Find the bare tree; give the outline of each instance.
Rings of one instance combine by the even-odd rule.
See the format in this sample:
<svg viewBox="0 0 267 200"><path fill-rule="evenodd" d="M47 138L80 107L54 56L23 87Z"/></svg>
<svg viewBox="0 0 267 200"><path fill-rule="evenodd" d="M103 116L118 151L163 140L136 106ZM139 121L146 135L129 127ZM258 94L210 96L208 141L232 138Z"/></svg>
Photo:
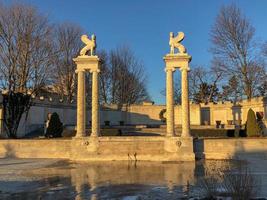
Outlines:
<svg viewBox="0 0 267 200"><path fill-rule="evenodd" d="M174 81L174 104L176 105L180 105L181 103L181 82L180 78L176 78ZM161 94L164 96L166 96L166 88L163 88L165 89L161 91Z"/></svg>
<svg viewBox="0 0 267 200"><path fill-rule="evenodd" d="M242 100L242 95L241 97L242 91L242 89L238 80L234 74L230 79L229 79L227 84L222 86L223 91L222 92L222 100L231 101L236 102Z"/></svg>
<svg viewBox="0 0 267 200"><path fill-rule="evenodd" d="M214 25L210 33L211 37L212 45L213 43L211 50L213 54L216 65L226 72L231 76L235 75L239 81L242 87L243 93L249 100L256 95L258 85L263 81L264 67L259 55L260 55L258 45L257 46L253 39L254 38L255 30L248 19L241 13L240 9L233 5L231 5L222 7L218 15Z"/></svg>
<svg viewBox="0 0 267 200"><path fill-rule="evenodd" d="M50 73L50 69L52 65L51 58L53 55L51 32L51 28L46 17L39 14L35 8L19 4L15 4L10 6L0 6L0 68L1 82L0 86L2 90L7 90L7 92L3 94L4 114L4 125L7 130L7 134L11 137L16 137L17 130L22 114L29 110L31 98L30 99L31 94L36 94L49 81Z"/></svg>
<svg viewBox="0 0 267 200"><path fill-rule="evenodd" d="M142 63L135 57L133 53L129 48L124 46L125 47L120 47L110 52L110 63L111 85L111 94L110 92L111 103L115 103L120 105L125 104L130 105L128 104L139 103L150 98L146 89L146 77L144 71L144 67Z"/></svg>
<svg viewBox="0 0 267 200"><path fill-rule="evenodd" d="M100 101L107 104L108 102L109 104L110 98L111 80L110 68L108 63L109 59L108 54L104 51L100 51L98 54L100 58L100 72L101 70L100 77Z"/></svg>
<svg viewBox="0 0 267 200"><path fill-rule="evenodd" d="M194 69L193 67L189 74L189 82L190 88L189 90L191 98L194 102L201 103L206 103L213 102L218 100L218 86L223 77L223 71L216 67L213 67L209 70L203 67L195 67Z"/></svg>
<svg viewBox="0 0 267 200"><path fill-rule="evenodd" d="M54 86L58 94L65 95L68 97L68 101L71 102L76 94L76 76L75 72L76 66L72 59L77 56L81 47L81 42L80 37L82 34L82 28L77 25L70 23L62 23L64 24L57 25L55 29L55 34L54 43L57 54L54 61L55 67L55 74L54 78L55 82Z"/></svg>
<svg viewBox="0 0 267 200"><path fill-rule="evenodd" d="M180 105L181 103L181 82L180 78L176 78L178 79L175 79L174 84L174 103Z"/></svg>
<svg viewBox="0 0 267 200"><path fill-rule="evenodd" d="M259 96L267 96L267 75L265 75L266 79L265 77L265 81L263 81L261 85L260 84L258 88L259 94Z"/></svg>
<svg viewBox="0 0 267 200"><path fill-rule="evenodd" d="M262 51L263 55L267 57L267 42L265 42L262 46Z"/></svg>
<svg viewBox="0 0 267 200"><path fill-rule="evenodd" d="M89 107L91 106L92 100L92 74L90 73L86 73L85 76L85 86L86 98L86 102Z"/></svg>
<svg viewBox="0 0 267 200"><path fill-rule="evenodd" d="M100 58L100 75L99 79L100 87L100 102L107 104L112 103L121 106L124 104L128 105L141 102L150 99L146 89L146 77L144 71L144 67L140 61L136 59L132 51L128 47L124 46L123 47L119 47L107 53L103 50L97 51ZM90 74L86 76L86 84L87 102L89 106L91 103L91 76Z"/></svg>
<svg viewBox="0 0 267 200"><path fill-rule="evenodd" d="M260 97L261 96L267 96L267 74L265 69L265 74L262 76L264 77L262 82L261 83L260 85L259 83L258 89ZM265 65L266 67L267 55L267 42L265 42L262 47L262 54L264 55L265 59Z"/></svg>

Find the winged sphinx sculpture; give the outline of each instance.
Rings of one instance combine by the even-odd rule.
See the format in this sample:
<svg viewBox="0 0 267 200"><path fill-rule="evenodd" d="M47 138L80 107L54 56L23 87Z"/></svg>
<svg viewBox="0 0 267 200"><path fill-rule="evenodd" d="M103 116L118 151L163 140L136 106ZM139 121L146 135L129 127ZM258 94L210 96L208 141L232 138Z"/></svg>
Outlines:
<svg viewBox="0 0 267 200"><path fill-rule="evenodd" d="M175 38L173 32L170 32L170 38L169 42L170 48L170 54L175 54L175 48L177 48L179 52L179 53L184 54L182 53L186 53L186 51L185 47L181 44L180 43L184 38L184 33L182 32L178 32L177 36Z"/></svg>
<svg viewBox="0 0 267 200"><path fill-rule="evenodd" d="M87 35L83 35L81 36L81 40L86 46L82 48L80 52L80 56L85 56L88 51L90 51L90 55L92 56L94 55L94 51L96 47L96 37L94 34L90 37L92 38L90 40Z"/></svg>

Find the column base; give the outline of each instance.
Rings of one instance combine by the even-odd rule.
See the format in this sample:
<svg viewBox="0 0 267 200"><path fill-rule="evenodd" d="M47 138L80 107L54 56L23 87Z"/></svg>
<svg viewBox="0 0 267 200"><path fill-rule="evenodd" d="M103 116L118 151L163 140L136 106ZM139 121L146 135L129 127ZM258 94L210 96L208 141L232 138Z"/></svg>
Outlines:
<svg viewBox="0 0 267 200"><path fill-rule="evenodd" d="M85 135L78 135L80 136L76 136L72 137L72 139L76 139L85 138L87 136Z"/></svg>
<svg viewBox="0 0 267 200"><path fill-rule="evenodd" d="M96 138L100 136L100 134L98 133L90 133L90 135L88 135L92 138L95 138L96 136Z"/></svg>
<svg viewBox="0 0 267 200"><path fill-rule="evenodd" d="M79 133L75 127L76 132L75 136L72 138L81 138L86 137L86 131L84 130L81 131L80 129Z"/></svg>
<svg viewBox="0 0 267 200"><path fill-rule="evenodd" d="M175 136L174 132L173 134L166 134L165 137L170 138L170 137L174 137Z"/></svg>

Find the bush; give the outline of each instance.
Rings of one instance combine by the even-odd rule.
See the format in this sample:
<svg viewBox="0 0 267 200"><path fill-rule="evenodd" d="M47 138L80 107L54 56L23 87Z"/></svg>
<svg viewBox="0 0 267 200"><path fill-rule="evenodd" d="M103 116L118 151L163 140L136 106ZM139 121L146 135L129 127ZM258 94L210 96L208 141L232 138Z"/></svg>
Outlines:
<svg viewBox="0 0 267 200"><path fill-rule="evenodd" d="M247 117L246 128L246 135L249 137L255 136L259 136L261 131L260 132L260 128L257 122L256 116L254 111L251 109L249 109Z"/></svg>
<svg viewBox="0 0 267 200"><path fill-rule="evenodd" d="M250 171L248 166L243 163L239 163L238 165L233 168L235 169L229 169L223 173L222 179L224 180L223 185L222 185L227 194L234 200L240 200L238 199L247 200L251 199L254 197L258 195L260 185L261 185L260 177L257 179Z"/></svg>
<svg viewBox="0 0 267 200"><path fill-rule="evenodd" d="M257 195L259 191L259 187L261 184L261 179L253 175L250 171L247 165L243 163L227 163L229 162L213 162L209 165L205 167L205 172L204 177L201 178L197 184L200 190L200 195L204 195L205 199L227 199L240 200L238 199L246 200L251 199ZM219 196L225 198L218 198Z"/></svg>
<svg viewBox="0 0 267 200"><path fill-rule="evenodd" d="M59 118L58 114L55 111L51 116L51 118L49 122L48 129L47 127L46 135L44 136L49 137L59 137L63 136L61 135L63 131L63 125Z"/></svg>
<svg viewBox="0 0 267 200"><path fill-rule="evenodd" d="M164 123L166 123L166 117L164 116L166 113L166 109L162 109L159 114L159 116L160 120Z"/></svg>

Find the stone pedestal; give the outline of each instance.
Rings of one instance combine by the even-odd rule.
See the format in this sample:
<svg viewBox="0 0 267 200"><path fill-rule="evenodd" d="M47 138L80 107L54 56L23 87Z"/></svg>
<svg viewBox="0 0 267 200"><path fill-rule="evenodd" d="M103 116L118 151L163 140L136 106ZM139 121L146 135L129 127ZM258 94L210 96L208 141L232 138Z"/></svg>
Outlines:
<svg viewBox="0 0 267 200"><path fill-rule="evenodd" d="M189 106L188 85L188 80L189 62L191 61L191 57L187 54L183 53L180 53L176 54L167 54L164 58L164 59L166 66L165 70L166 72L166 97L167 119L167 131L166 136L174 136L174 114L173 93L173 80L172 76L173 76L172 72L177 68L181 69L182 74L181 78L182 86L182 137L190 137L190 127Z"/></svg>
<svg viewBox="0 0 267 200"><path fill-rule="evenodd" d="M193 137L172 137L144 136L141 137L86 137L78 138L71 140L70 149L70 159L74 160L95 161L157 161L195 161L195 155L193 151ZM114 152L114 148L115 147L119 150Z"/></svg>
<svg viewBox="0 0 267 200"><path fill-rule="evenodd" d="M96 56L89 56L86 55L82 56L77 56L79 57L73 59L77 66L78 80L77 103L77 129L76 138L82 137L86 136L85 131L86 123L85 119L86 119L85 115L86 115L85 86L85 72L88 71L92 73L92 128L91 135L92 137L96 137L98 136L100 131L99 118L99 99L98 95L99 95L98 79L98 75L100 71L99 60L100 59Z"/></svg>
<svg viewBox="0 0 267 200"><path fill-rule="evenodd" d="M71 139L71 145L70 158L72 160L88 160L90 157L90 160L97 160L99 155L98 156L99 146L99 137L92 137L89 136L85 137L78 137L80 138L75 137L72 141Z"/></svg>
<svg viewBox="0 0 267 200"><path fill-rule="evenodd" d="M164 143L164 149L167 155L168 153L169 155L169 160L172 161L176 160L177 161L193 161L195 160L195 156L193 148L193 138L191 137L166 137Z"/></svg>

